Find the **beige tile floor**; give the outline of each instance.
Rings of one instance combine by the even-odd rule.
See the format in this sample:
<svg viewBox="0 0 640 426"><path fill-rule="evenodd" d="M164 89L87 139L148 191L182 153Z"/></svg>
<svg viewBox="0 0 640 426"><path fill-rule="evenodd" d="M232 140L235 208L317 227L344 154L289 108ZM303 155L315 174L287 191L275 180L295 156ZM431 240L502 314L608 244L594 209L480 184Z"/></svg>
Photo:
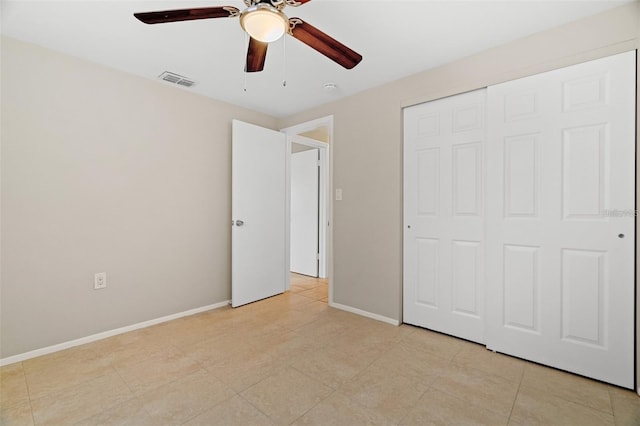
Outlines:
<svg viewBox="0 0 640 426"><path fill-rule="evenodd" d="M0 368L1 425L306 425L590 425L640 425L640 398L633 392L488 351L481 346L411 326L396 327L327 307L327 282L293 274L290 292L237 309L225 308L189 317Z"/></svg>

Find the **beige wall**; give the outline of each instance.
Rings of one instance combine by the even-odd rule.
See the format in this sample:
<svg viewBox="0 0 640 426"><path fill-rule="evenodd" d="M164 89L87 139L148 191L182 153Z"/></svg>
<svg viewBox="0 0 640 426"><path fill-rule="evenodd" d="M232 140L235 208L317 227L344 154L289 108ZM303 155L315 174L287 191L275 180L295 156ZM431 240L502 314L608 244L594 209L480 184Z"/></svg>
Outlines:
<svg viewBox="0 0 640 426"><path fill-rule="evenodd" d="M402 285L402 107L573 64L637 48L640 40L640 3L636 2L556 29L534 35L482 53L348 98L279 120L278 127L285 127L330 114L334 115L333 164L333 187L343 189L343 201L334 201L333 251L334 255L333 281L335 302L401 321Z"/></svg>
<svg viewBox="0 0 640 426"><path fill-rule="evenodd" d="M275 129L275 119L157 82L137 77L11 39L2 38L1 205L1 358L230 299L230 131L233 117ZM98 291L92 290L94 272L107 271L108 288Z"/></svg>

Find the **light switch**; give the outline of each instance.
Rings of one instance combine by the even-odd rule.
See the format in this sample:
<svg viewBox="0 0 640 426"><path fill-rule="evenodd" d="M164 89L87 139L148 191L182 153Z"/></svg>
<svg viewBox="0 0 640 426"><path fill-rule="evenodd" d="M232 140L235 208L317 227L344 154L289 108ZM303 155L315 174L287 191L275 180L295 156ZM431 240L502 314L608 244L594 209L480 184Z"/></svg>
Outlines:
<svg viewBox="0 0 640 426"><path fill-rule="evenodd" d="M342 190L341 188L337 188L335 192L335 200L337 201L341 201L342 199Z"/></svg>

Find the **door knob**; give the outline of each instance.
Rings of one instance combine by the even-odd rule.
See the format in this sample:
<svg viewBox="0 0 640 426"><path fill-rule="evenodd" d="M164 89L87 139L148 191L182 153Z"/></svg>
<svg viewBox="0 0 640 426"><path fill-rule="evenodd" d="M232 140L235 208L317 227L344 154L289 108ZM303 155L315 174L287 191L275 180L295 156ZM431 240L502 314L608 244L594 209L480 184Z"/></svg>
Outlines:
<svg viewBox="0 0 640 426"><path fill-rule="evenodd" d="M244 222L241 220L236 220L236 226L243 226Z"/></svg>

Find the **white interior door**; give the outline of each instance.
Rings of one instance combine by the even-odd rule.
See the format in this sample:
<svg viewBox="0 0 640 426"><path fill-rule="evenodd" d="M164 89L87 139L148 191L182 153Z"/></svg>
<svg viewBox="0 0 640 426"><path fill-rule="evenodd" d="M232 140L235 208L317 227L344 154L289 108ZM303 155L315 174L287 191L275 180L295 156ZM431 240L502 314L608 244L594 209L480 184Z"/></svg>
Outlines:
<svg viewBox="0 0 640 426"><path fill-rule="evenodd" d="M232 306L236 307L284 292L288 281L288 262L286 258L286 163L287 149L286 136L282 133L239 121L233 120L232 131Z"/></svg>
<svg viewBox="0 0 640 426"><path fill-rule="evenodd" d="M479 90L407 108L404 112L404 266L403 271L404 307L403 312L404 322L420 326L478 342L484 342L484 184L485 96L485 90Z"/></svg>
<svg viewBox="0 0 640 426"><path fill-rule="evenodd" d="M291 154L291 213L290 222L291 236L290 251L291 255L290 270L294 272L315 277L318 277L318 237L319 227L318 218L319 208L318 204L319 198L319 149L311 149Z"/></svg>
<svg viewBox="0 0 640 426"><path fill-rule="evenodd" d="M499 351L629 388L633 387L634 335L635 84L635 52L631 52L490 87L488 93L489 128L488 185L493 194L489 203L487 237L487 313L487 348Z"/></svg>

